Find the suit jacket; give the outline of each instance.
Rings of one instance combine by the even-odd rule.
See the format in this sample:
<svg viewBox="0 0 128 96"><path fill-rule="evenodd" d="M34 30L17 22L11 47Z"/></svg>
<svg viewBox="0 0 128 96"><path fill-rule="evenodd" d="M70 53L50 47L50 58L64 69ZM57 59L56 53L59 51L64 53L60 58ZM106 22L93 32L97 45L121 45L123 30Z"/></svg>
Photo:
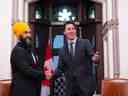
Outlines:
<svg viewBox="0 0 128 96"><path fill-rule="evenodd" d="M76 86L77 84L77 89L75 90L79 90L79 89L84 92L83 95L82 95L80 91L79 91L81 95L79 96L90 96L92 95L88 95L93 93L95 89L94 82L95 82L93 77L92 70L92 59L91 59L93 55L93 53L91 45L89 41L90 40L84 39L77 39L75 49L75 56L73 57L71 57L68 50L68 46L67 42L64 43L64 47L60 49L59 56L59 64L57 69L57 73L61 73L61 72L65 73L67 85L67 89L68 91L66 96L70 96L69 94L73 91ZM75 87L74 86L75 84Z"/></svg>
<svg viewBox="0 0 128 96"><path fill-rule="evenodd" d="M40 63L39 65L37 60L37 64L33 64L35 63L32 57L31 53L32 51L28 49L26 45L22 42L19 42L13 49L11 55L11 60L10 60L11 62L12 76L11 93L12 96L38 96L40 95L41 81L44 77L44 75L42 73L42 69Z"/></svg>

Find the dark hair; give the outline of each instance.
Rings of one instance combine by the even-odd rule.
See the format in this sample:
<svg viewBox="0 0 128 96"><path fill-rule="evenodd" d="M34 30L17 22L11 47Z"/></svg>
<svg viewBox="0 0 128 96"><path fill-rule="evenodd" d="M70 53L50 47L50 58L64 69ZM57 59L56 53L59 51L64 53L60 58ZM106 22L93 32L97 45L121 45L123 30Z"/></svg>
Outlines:
<svg viewBox="0 0 128 96"><path fill-rule="evenodd" d="M66 25L71 24L77 29L77 25L72 21L67 21L66 23L65 21L64 27L64 31L66 27Z"/></svg>

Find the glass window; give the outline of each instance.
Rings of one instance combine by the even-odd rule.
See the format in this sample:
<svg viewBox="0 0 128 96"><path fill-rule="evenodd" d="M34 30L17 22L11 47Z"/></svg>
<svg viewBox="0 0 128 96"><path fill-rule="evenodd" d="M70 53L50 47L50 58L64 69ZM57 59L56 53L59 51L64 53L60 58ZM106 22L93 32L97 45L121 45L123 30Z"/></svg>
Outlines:
<svg viewBox="0 0 128 96"><path fill-rule="evenodd" d="M53 42L53 48L61 48L63 46L64 40L64 36L62 35L56 35Z"/></svg>

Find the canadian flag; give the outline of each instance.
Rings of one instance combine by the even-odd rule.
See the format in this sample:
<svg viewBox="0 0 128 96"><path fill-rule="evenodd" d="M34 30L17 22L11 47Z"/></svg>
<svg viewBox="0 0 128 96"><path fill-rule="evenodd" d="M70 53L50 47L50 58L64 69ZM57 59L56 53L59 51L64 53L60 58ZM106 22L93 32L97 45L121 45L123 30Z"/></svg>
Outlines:
<svg viewBox="0 0 128 96"><path fill-rule="evenodd" d="M53 75L52 65L51 67L52 63L52 50L50 44L49 42L45 52L45 60L43 68L43 70L46 76L46 79L44 80L42 80L41 91L41 96L49 96L50 94L50 82L49 78L51 78L52 73Z"/></svg>

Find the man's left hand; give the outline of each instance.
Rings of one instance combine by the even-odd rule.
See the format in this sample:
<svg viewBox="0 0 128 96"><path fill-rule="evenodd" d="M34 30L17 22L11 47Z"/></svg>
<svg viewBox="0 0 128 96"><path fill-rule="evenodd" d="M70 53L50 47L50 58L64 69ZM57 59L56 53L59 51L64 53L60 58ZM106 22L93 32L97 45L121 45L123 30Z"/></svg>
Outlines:
<svg viewBox="0 0 128 96"><path fill-rule="evenodd" d="M100 58L100 56L98 51L96 51L96 52L92 57L92 61L97 64L99 62Z"/></svg>

